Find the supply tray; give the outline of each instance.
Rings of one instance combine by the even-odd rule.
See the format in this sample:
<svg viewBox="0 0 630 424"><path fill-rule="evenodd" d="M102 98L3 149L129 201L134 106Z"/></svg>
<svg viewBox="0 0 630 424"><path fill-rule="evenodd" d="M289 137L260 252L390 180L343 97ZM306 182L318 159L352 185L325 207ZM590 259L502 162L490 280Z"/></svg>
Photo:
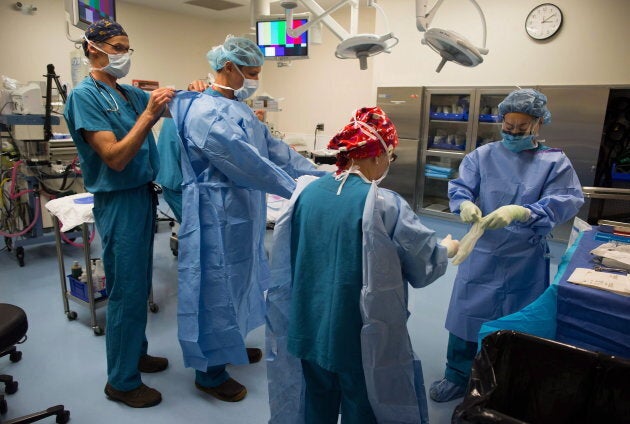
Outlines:
<svg viewBox="0 0 630 424"><path fill-rule="evenodd" d="M459 121L467 121L468 119L468 112L459 114L455 113L443 113L431 112L430 114L430 118L436 120Z"/></svg>
<svg viewBox="0 0 630 424"><path fill-rule="evenodd" d="M630 172L619 172L617 168L617 164L613 163L611 172L611 176L613 180L622 181L630 181ZM627 164L621 168L624 169L628 169L628 168Z"/></svg>
<svg viewBox="0 0 630 424"><path fill-rule="evenodd" d="M497 123L501 122L500 116L499 115L485 114L480 114L479 117L479 122L486 122Z"/></svg>
<svg viewBox="0 0 630 424"><path fill-rule="evenodd" d="M68 280L70 285L70 292L73 296L86 302L89 302L88 297L88 288L87 283L82 282L78 280L71 275L67 275ZM94 290L95 300L101 300L107 298L106 288L99 291Z"/></svg>
<svg viewBox="0 0 630 424"><path fill-rule="evenodd" d="M434 137L429 137L429 141L428 146L429 149L440 149L453 150L464 151L465 149L465 144L460 145L448 143L449 142L436 142L434 141Z"/></svg>

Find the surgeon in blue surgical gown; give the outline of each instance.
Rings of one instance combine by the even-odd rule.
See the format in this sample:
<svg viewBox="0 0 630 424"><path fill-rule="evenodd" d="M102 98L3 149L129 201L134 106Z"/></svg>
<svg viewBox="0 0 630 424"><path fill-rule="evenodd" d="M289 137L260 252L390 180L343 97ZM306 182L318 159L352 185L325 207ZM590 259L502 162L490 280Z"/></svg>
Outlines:
<svg viewBox="0 0 630 424"><path fill-rule="evenodd" d="M243 399L247 392L245 387L230 377L224 364L238 365L259 361L262 355L260 349L246 349L244 339L250 331L264 324L265 312L263 293L269 282L269 269L264 248L264 237L266 226L266 192L289 198L295 187L295 178L307 174L320 175L325 174L282 141L273 137L248 106L242 101L255 92L264 58L258 46L249 39L228 36L223 44L213 48L207 55L210 64L217 73L215 82L204 93L180 92L169 107L181 142L181 156L170 158L175 162L180 161L183 179L181 221L179 232L179 254L178 335L183 352L185 365L196 370L195 384L198 389L221 400L234 402Z"/></svg>
<svg viewBox="0 0 630 424"><path fill-rule="evenodd" d="M398 141L395 127L379 107L366 107L357 110L349 123L329 142L329 148L340 150L337 159L337 172L314 181L312 176L301 178L287 210L276 223L272 253L272 284L267 297L268 310L267 323L268 380L272 424L336 424L341 410L341 424L399 423L415 424L428 422L426 398L420 362L414 355L407 330L407 287L424 287L439 278L446 271L447 257L456 254L458 243L449 236L439 243L433 231L423 226L408 204L397 193L377 187L396 157L394 151Z"/></svg>
<svg viewBox="0 0 630 424"><path fill-rule="evenodd" d="M464 396L473 359L477 351L477 335L482 324L520 310L539 297L549 285L549 252L547 238L554 227L574 217L584 202L581 185L569 159L560 149L547 147L537 137L539 126L550 122L551 115L546 105L547 97L534 89L519 89L509 94L498 106L502 120L502 140L479 147L464 158L459 169L459 177L449 182L450 209L468 223L479 223L484 232L469 256L459 267L453 289L446 321L449 336L445 377L430 386L430 395L433 400L443 402Z"/></svg>

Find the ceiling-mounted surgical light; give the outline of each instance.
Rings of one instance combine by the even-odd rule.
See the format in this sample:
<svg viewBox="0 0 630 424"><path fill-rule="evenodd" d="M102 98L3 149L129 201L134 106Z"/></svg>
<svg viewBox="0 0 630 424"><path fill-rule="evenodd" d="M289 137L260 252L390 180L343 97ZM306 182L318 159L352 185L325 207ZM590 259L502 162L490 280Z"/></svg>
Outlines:
<svg viewBox="0 0 630 424"><path fill-rule="evenodd" d="M416 0L416 26L420 32L425 32L425 36L422 40L422 44L426 44L440 55L442 59L435 72L440 72L442 68L447 61L452 61L463 66L473 67L483 62L482 55L486 55L489 51L486 47L486 24L484 15L481 9L475 0L470 0L478 11L481 17L483 29L483 42L482 47L476 47L464 37L456 32L437 28L427 28L444 0L438 0L432 9L427 12L427 7L428 0Z"/></svg>
<svg viewBox="0 0 630 424"><path fill-rule="evenodd" d="M399 42L392 32L381 35L373 34L357 34L358 22L358 0L343 0L325 11L315 0L300 0L303 5L307 7L314 16L309 22L296 28L292 28L293 16L293 9L297 7L297 1L282 1L281 6L285 11L287 34L292 37L298 37L312 26L320 22L324 23L341 41L336 48L335 57L342 59L359 59L361 70L367 69L367 57L373 56L380 53L390 53L392 48ZM350 32L347 31L329 15L347 4L351 6ZM382 9L377 5L375 0L367 0L367 6L375 8L387 19Z"/></svg>

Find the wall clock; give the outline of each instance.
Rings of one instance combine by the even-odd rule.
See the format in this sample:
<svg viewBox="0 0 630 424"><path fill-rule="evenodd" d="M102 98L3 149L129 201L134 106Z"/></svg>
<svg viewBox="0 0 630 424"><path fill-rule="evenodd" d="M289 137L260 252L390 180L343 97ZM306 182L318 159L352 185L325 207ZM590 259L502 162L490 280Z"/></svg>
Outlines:
<svg viewBox="0 0 630 424"><path fill-rule="evenodd" d="M548 39L556 34L562 25L563 19L562 13L559 7L550 3L544 3L533 8L528 15L525 22L525 28L528 35L535 40L543 40Z"/></svg>

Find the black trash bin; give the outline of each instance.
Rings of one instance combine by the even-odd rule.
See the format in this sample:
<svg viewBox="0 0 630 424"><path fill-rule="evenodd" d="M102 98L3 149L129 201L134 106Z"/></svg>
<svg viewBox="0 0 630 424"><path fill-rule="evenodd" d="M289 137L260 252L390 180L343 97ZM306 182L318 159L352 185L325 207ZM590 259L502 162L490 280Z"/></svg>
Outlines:
<svg viewBox="0 0 630 424"><path fill-rule="evenodd" d="M462 403L456 407L452 417L452 423L461 424L486 423L527 424L599 424L630 423L630 361L510 330L500 330L483 339L481 350L474 361L466 395Z"/></svg>

